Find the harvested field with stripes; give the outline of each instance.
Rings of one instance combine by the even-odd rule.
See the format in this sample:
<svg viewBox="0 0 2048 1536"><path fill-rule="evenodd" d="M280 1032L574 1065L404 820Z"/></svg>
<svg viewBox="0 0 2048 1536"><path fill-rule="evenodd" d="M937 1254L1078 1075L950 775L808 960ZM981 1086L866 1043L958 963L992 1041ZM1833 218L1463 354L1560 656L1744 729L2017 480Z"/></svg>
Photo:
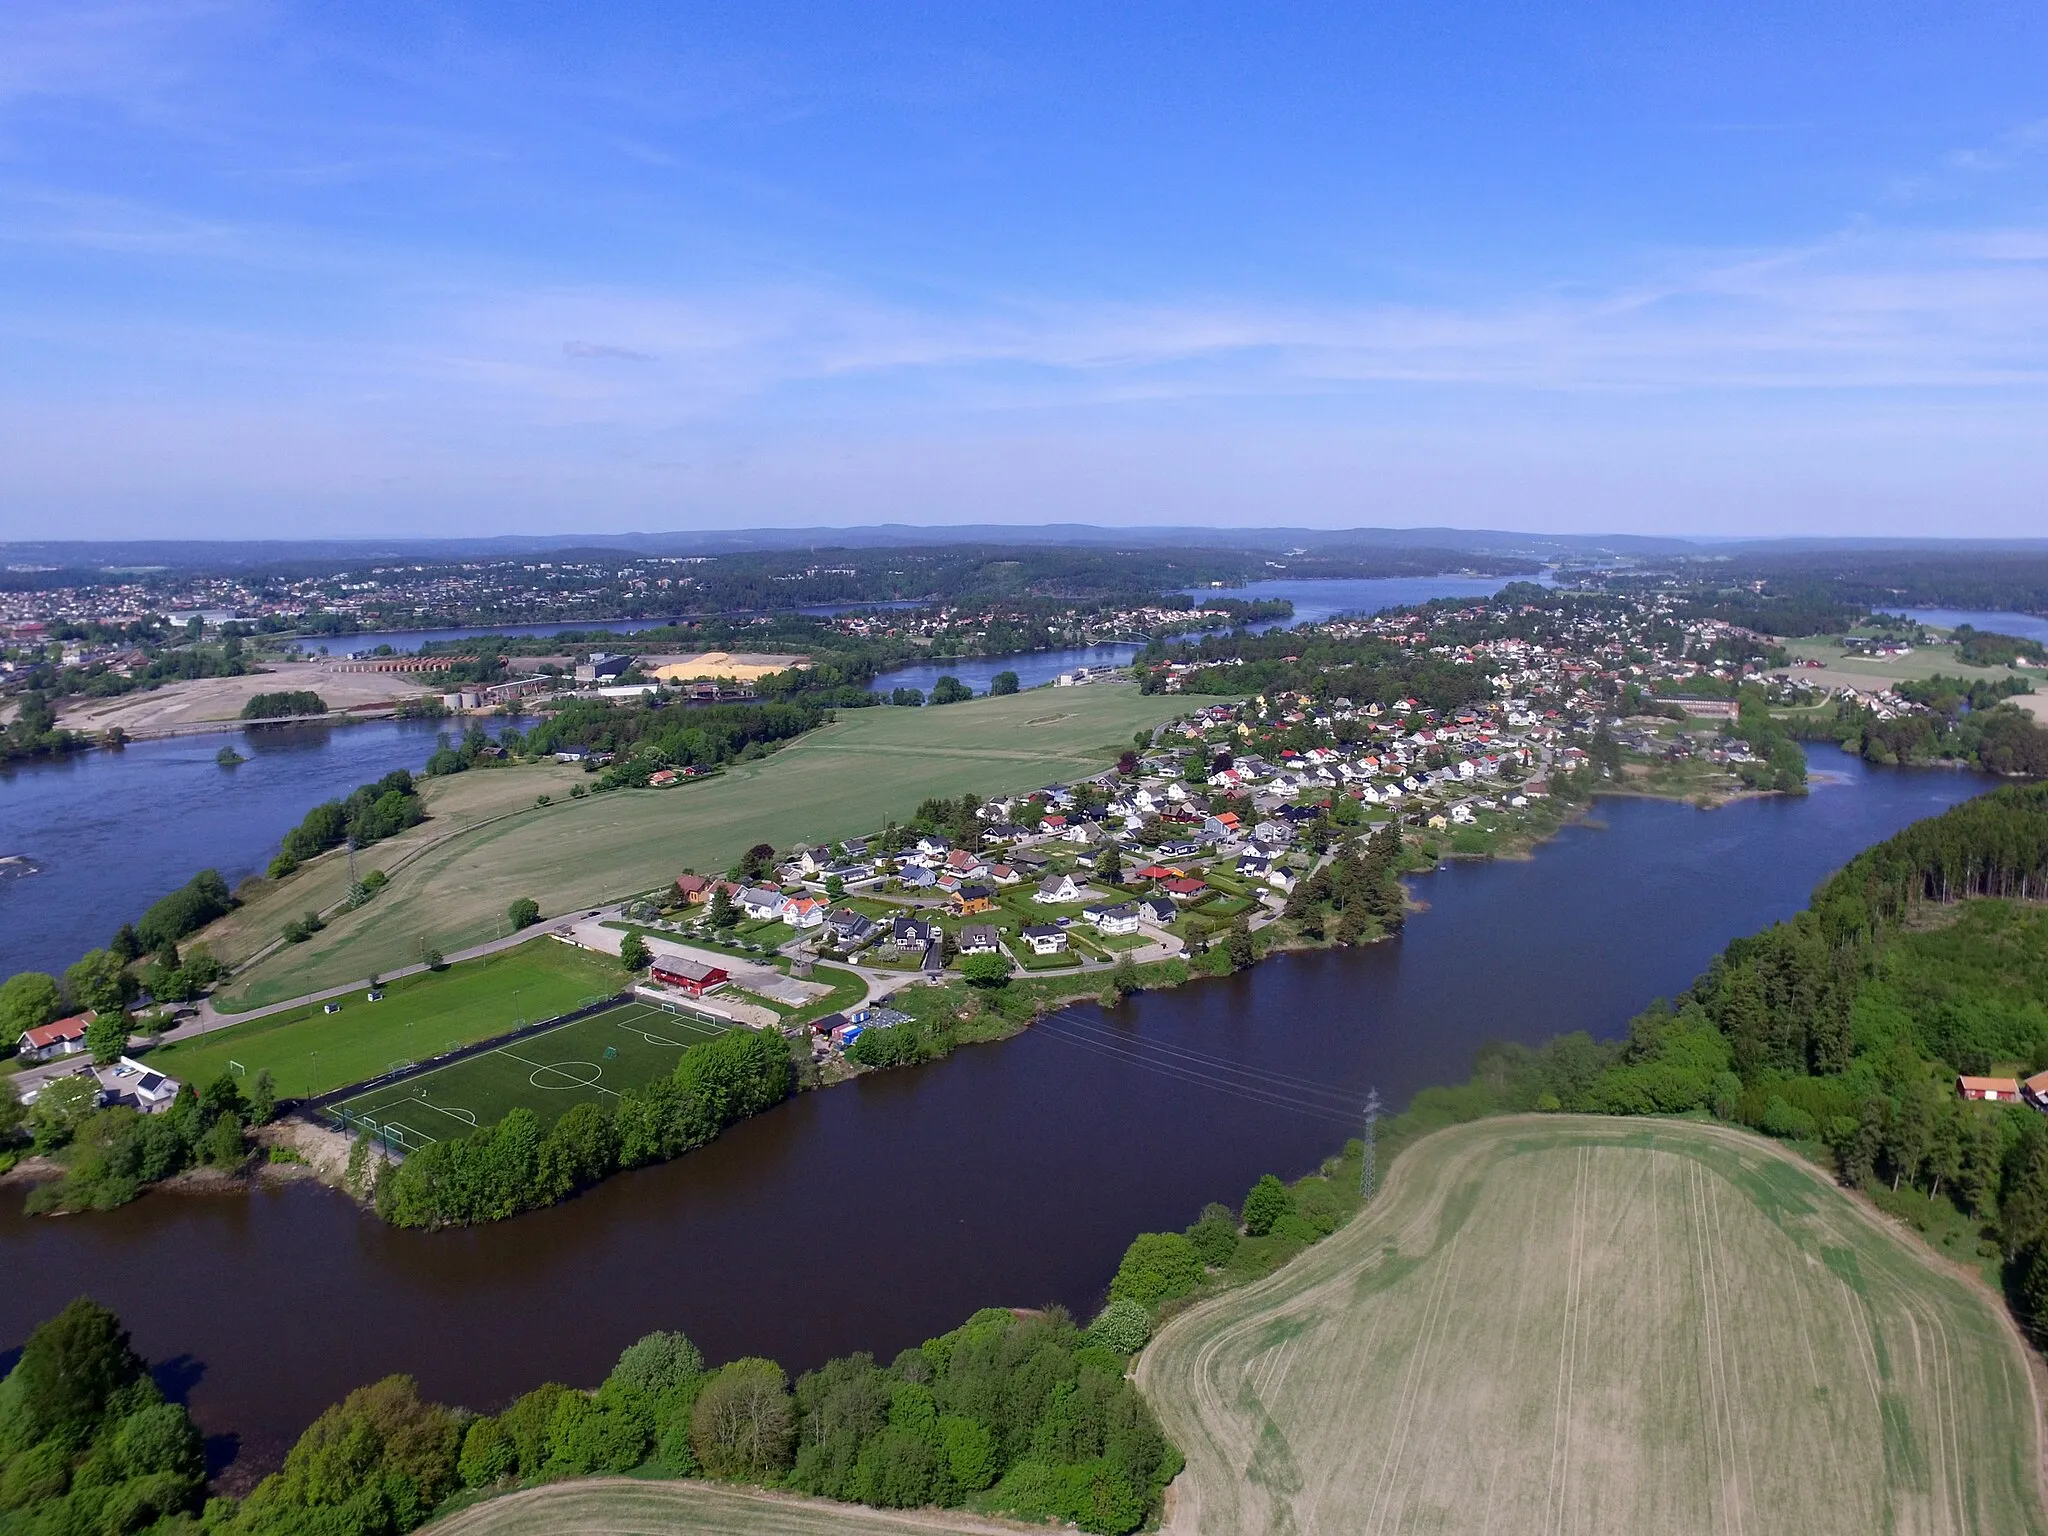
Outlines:
<svg viewBox="0 0 2048 1536"><path fill-rule="evenodd" d="M1203 1304L1170 1323L1141 1357L1138 1380L1187 1462L1169 1529L1177 1533L1582 1533L1692 1532L1736 1536L2048 1531L2040 1495L2040 1406L2021 1342L1996 1302L1775 1145L1733 1130L1681 1122L1543 1116L1484 1121L1435 1134L1402 1153L1381 1196L1362 1217L1266 1281Z"/></svg>

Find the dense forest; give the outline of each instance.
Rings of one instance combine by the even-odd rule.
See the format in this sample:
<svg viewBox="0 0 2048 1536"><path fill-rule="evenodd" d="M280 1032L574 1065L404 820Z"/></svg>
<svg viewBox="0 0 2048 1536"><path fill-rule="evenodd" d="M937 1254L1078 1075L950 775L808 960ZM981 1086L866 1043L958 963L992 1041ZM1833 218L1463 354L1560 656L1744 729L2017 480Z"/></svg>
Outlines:
<svg viewBox="0 0 2048 1536"><path fill-rule="evenodd" d="M502 738L529 756L542 757L570 747L617 755L601 781L603 787L644 786L649 776L663 767L708 767L761 757L777 745L827 722L831 714L806 698L795 702L699 706L669 704L658 707L616 705L604 700L572 700L521 737Z"/></svg>
<svg viewBox="0 0 2048 1536"><path fill-rule="evenodd" d="M1976 1223L2003 1256L2015 1305L2029 1324L2048 1335L2048 1118L2028 1107L1964 1103L1953 1089L1957 1073L2026 1073L2048 1065L2048 784L2005 787L1914 826L1861 854L1817 891L1808 909L1766 931L1734 941L1681 999L1654 1005L1632 1022L1626 1040L1605 1044L1578 1033L1534 1050L1508 1044L1485 1047L1468 1084L1421 1092L1393 1138L1396 1144L1443 1123L1498 1112L1558 1109L1611 1114L1710 1114L1808 1146L1830 1159L1845 1185L1912 1191L1959 1223Z"/></svg>
<svg viewBox="0 0 2048 1536"><path fill-rule="evenodd" d="M1751 550L1705 562L1680 563L1679 570L1722 586L1763 582L1766 595L1807 603L1859 606L1866 610L1930 607L2048 613L2048 556L2032 550L1811 549L1779 552ZM1778 630L1782 633L1817 633L1821 630Z"/></svg>
<svg viewBox="0 0 2048 1536"><path fill-rule="evenodd" d="M1173 661L1197 668L1181 678L1181 690L1189 694L1222 696L1299 691L1319 700L1346 697L1361 705L1373 701L1384 706L1411 697L1434 709L1449 710L1494 697L1492 667L1458 663L1442 656L1416 655L1389 641L1376 638L1352 639L1279 631L1258 635L1236 631L1168 644L1156 643L1138 658L1140 684L1149 692L1164 686L1160 662Z"/></svg>

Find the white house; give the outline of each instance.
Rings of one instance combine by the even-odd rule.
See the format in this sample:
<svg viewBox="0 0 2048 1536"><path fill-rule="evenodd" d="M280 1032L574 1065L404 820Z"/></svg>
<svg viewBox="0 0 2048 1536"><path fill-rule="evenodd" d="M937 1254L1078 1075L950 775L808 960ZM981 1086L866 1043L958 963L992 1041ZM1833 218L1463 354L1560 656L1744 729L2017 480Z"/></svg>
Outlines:
<svg viewBox="0 0 2048 1536"><path fill-rule="evenodd" d="M1023 928L1020 935L1031 947L1035 954L1042 957L1064 953L1069 945L1066 932L1053 925L1031 925Z"/></svg>
<svg viewBox="0 0 2048 1536"><path fill-rule="evenodd" d="M1061 874L1047 877L1039 886L1032 897L1035 902L1046 904L1058 904L1081 901L1083 888L1076 882L1071 874Z"/></svg>
<svg viewBox="0 0 2048 1536"><path fill-rule="evenodd" d="M1084 915L1105 937L1138 933L1140 918L1139 910L1135 901L1114 905L1100 905L1087 908Z"/></svg>
<svg viewBox="0 0 2048 1536"><path fill-rule="evenodd" d="M94 1076L100 1086L100 1098L103 1105L125 1105L146 1114L156 1113L168 1108L175 1100L180 1088L180 1083L124 1055L111 1066L95 1069Z"/></svg>
<svg viewBox="0 0 2048 1536"><path fill-rule="evenodd" d="M747 919L765 920L780 917L788 903L788 898L780 891L765 887L741 888L734 900Z"/></svg>

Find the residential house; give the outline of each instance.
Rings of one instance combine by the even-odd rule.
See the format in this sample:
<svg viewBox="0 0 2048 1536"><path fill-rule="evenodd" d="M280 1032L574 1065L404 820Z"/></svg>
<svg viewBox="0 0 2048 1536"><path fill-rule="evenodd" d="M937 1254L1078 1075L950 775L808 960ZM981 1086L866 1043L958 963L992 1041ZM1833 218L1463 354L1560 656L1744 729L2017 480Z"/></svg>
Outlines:
<svg viewBox="0 0 2048 1536"><path fill-rule="evenodd" d="M97 1016L88 1012L31 1028L22 1033L17 1043L16 1052L20 1060L36 1062L50 1060L84 1051L87 1029Z"/></svg>
<svg viewBox="0 0 2048 1536"><path fill-rule="evenodd" d="M1048 856L1034 850L1024 849L1012 853L1007 862L1017 870L1021 876L1029 876L1042 872L1050 861Z"/></svg>
<svg viewBox="0 0 2048 1536"><path fill-rule="evenodd" d="M1105 936L1113 936L1134 934L1138 931L1140 919L1139 909L1135 901L1112 905L1093 905L1085 910L1084 916Z"/></svg>
<svg viewBox="0 0 2048 1536"><path fill-rule="evenodd" d="M1966 1100L1996 1101L2001 1103L2018 1102L2021 1093L2017 1079L1963 1075L1955 1079L1959 1095Z"/></svg>
<svg viewBox="0 0 2048 1536"><path fill-rule="evenodd" d="M1035 955L1043 957L1064 953L1069 945L1066 933L1056 925L1027 925L1021 931L1020 936L1031 948Z"/></svg>
<svg viewBox="0 0 2048 1536"><path fill-rule="evenodd" d="M697 905L708 901L711 896L713 884L712 878L693 874L683 874L675 878L674 887L678 898L684 905Z"/></svg>
<svg viewBox="0 0 2048 1536"><path fill-rule="evenodd" d="M875 936L878 925L866 915L848 909L836 908L828 910L823 920L824 927L835 943L845 946L857 946L867 943Z"/></svg>
<svg viewBox="0 0 2048 1536"><path fill-rule="evenodd" d="M1137 904L1141 920L1151 922L1158 926L1169 926L1177 916L1177 910L1172 900L1165 896L1152 896L1140 900Z"/></svg>
<svg viewBox="0 0 2048 1536"><path fill-rule="evenodd" d="M922 950L930 943L933 935L932 924L927 920L913 916L899 915L891 920L889 944L900 950Z"/></svg>
<svg viewBox="0 0 2048 1536"><path fill-rule="evenodd" d="M1018 869L1007 863L998 863L991 866L987 877L999 886L1013 886L1021 881L1022 875Z"/></svg>
<svg viewBox="0 0 2048 1536"><path fill-rule="evenodd" d="M953 894L952 903L954 911L960 915L974 915L988 912L995 907L995 893L990 887L978 884L964 884Z"/></svg>
<svg viewBox="0 0 2048 1536"><path fill-rule="evenodd" d="M930 869L918 864L905 863L900 866L897 878L906 887L916 889L929 889L937 883L937 876Z"/></svg>
<svg viewBox="0 0 2048 1536"><path fill-rule="evenodd" d="M1160 882L1160 891L1176 903L1192 902L1210 888L1204 881L1186 877L1181 877Z"/></svg>
<svg viewBox="0 0 2048 1536"><path fill-rule="evenodd" d="M735 900L745 917L754 920L769 920L781 916L789 900L781 891L768 887L747 887L740 890Z"/></svg>
<svg viewBox="0 0 2048 1536"><path fill-rule="evenodd" d="M947 839L935 835L927 834L919 837L915 845L915 851L925 858L933 860L943 860L951 850L951 844Z"/></svg>
<svg viewBox="0 0 2048 1536"><path fill-rule="evenodd" d="M1069 873L1046 877L1033 895L1033 901L1044 904L1060 904L1081 901L1083 889Z"/></svg>
<svg viewBox="0 0 2048 1536"><path fill-rule="evenodd" d="M945 870L963 879L978 879L988 872L988 864L976 855L965 850L955 849L947 854L944 861Z"/></svg>
<svg viewBox="0 0 2048 1536"><path fill-rule="evenodd" d="M788 901L781 914L783 921L798 932L820 927L824 923L827 907L825 903L809 897L798 897Z"/></svg>
<svg viewBox="0 0 2048 1536"><path fill-rule="evenodd" d="M111 1066L95 1069L93 1074L100 1087L99 1101L103 1108L118 1105L134 1109L143 1114L158 1113L170 1107L176 1100L180 1087L179 1082L123 1055Z"/></svg>
<svg viewBox="0 0 2048 1536"><path fill-rule="evenodd" d="M967 924L962 927L957 938L958 949L962 955L997 954L1001 952L1000 936L996 928L989 924Z"/></svg>

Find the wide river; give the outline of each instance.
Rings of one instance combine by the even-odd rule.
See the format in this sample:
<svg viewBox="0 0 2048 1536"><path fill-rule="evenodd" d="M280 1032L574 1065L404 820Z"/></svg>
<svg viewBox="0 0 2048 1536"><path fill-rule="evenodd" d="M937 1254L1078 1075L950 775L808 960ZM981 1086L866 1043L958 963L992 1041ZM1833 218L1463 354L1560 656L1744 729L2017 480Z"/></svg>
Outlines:
<svg viewBox="0 0 2048 1536"><path fill-rule="evenodd" d="M1684 988L1727 940L1797 911L1820 879L1866 845L1993 785L1961 772L1879 769L1822 748L1810 797L1745 801L1710 812L1663 802L1614 798L1525 861L1451 867L1414 883L1428 907L1395 942L1277 959L1239 976L1136 999L1113 1012L1079 1006L1003 1043L799 1098L675 1163L621 1177L563 1206L485 1229L437 1234L396 1232L314 1185L236 1196L152 1195L116 1212L33 1222L0 1198L0 1348L82 1292L115 1308L189 1399L221 1464L241 1454L240 1473L273 1464L308 1421L354 1386L392 1371L413 1372L429 1395L486 1409L546 1379L594 1385L622 1345L653 1328L684 1328L714 1358L766 1353L797 1371L854 1348L886 1358L990 1304L1094 1306L1132 1234L1187 1224L1207 1199L1235 1201L1262 1172L1303 1172L1357 1130L1357 1106L1375 1085L1397 1109L1420 1086L1463 1078L1477 1045L1496 1036L1532 1042L1575 1028L1613 1036L1648 1000Z"/></svg>

